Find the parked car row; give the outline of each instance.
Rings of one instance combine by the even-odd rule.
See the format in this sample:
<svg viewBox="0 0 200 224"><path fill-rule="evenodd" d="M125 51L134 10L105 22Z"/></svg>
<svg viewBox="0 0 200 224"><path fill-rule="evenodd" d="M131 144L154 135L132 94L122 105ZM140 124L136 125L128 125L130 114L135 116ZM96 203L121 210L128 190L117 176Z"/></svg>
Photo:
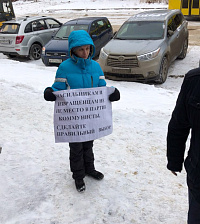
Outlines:
<svg viewBox="0 0 200 224"><path fill-rule="evenodd" d="M111 24L106 17L90 17L74 19L62 24L54 18L48 17L28 17L10 21L4 23L0 30L0 52L10 57L19 56L25 56L36 60L42 58L43 63L47 66L50 65L58 65L68 58L68 37L73 30L84 30L88 32L93 40L96 48L96 57L100 54L99 59L99 63L104 73L106 78L114 80L139 81L142 82L156 81L158 83L164 83L167 77L168 69L171 63L177 58L183 59L186 55L188 46L188 35L187 22L182 14L180 10L155 10L153 11L148 11L137 14L128 19L121 27L117 33L113 36L113 29Z"/></svg>

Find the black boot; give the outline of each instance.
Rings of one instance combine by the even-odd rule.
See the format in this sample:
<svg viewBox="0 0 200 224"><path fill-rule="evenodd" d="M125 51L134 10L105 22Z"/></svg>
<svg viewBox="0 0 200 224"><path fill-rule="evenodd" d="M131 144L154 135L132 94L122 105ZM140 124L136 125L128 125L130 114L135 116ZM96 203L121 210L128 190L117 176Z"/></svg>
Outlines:
<svg viewBox="0 0 200 224"><path fill-rule="evenodd" d="M78 192L84 192L86 188L85 184L83 179L75 179L75 185Z"/></svg>
<svg viewBox="0 0 200 224"><path fill-rule="evenodd" d="M105 177L104 176L101 172L94 170L91 172L86 174L89 176L97 180L101 180Z"/></svg>

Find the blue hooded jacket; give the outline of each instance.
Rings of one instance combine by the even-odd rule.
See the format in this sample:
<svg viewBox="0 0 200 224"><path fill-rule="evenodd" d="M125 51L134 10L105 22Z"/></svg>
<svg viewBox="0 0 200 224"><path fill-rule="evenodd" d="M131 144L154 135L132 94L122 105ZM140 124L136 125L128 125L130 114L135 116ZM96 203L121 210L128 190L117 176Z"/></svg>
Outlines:
<svg viewBox="0 0 200 224"><path fill-rule="evenodd" d="M68 40L69 46L69 52L70 58L60 64L59 68L57 69L55 81L52 87L53 91L56 91L70 89L88 88L106 86L105 78L102 70L100 66L96 61L92 60L94 56L95 52L95 47L93 42L90 36L86 31L82 30L78 30L76 31L72 31L70 35ZM72 49L76 47L84 46L85 45L91 45L91 50L88 59L79 58L73 54Z"/></svg>

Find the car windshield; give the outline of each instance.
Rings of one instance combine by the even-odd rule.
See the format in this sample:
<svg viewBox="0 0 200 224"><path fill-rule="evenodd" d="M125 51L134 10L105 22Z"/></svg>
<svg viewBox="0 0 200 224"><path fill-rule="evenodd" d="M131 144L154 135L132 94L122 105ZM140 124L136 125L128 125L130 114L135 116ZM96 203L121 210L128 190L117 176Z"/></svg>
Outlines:
<svg viewBox="0 0 200 224"><path fill-rule="evenodd" d="M9 34L17 34L18 33L19 27L20 25L15 23L13 24L3 24L1 28L0 29L0 33Z"/></svg>
<svg viewBox="0 0 200 224"><path fill-rule="evenodd" d="M83 30L88 31L88 25L84 25L76 24L74 25L63 25L58 31L54 37L54 39L68 39L69 36L72 31L77 30Z"/></svg>
<svg viewBox="0 0 200 224"><path fill-rule="evenodd" d="M148 40L163 39L164 35L164 22L159 22L161 21L156 22L152 21L130 21L132 22L128 22L124 23L118 32L114 39L133 40Z"/></svg>

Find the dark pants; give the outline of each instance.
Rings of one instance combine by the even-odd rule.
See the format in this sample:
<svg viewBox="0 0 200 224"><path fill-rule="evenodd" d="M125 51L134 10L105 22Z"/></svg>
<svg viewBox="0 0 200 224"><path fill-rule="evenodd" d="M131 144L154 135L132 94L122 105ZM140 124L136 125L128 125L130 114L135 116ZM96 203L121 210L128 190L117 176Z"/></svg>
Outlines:
<svg viewBox="0 0 200 224"><path fill-rule="evenodd" d="M82 179L84 178L86 173L89 173L95 169L94 164L93 144L93 141L87 141L89 142L73 143L69 143L70 151L70 168L72 173L74 174L71 176L75 179Z"/></svg>
<svg viewBox="0 0 200 224"><path fill-rule="evenodd" d="M200 224L200 203L198 203L192 195L189 189L189 204L188 219L188 224Z"/></svg>

